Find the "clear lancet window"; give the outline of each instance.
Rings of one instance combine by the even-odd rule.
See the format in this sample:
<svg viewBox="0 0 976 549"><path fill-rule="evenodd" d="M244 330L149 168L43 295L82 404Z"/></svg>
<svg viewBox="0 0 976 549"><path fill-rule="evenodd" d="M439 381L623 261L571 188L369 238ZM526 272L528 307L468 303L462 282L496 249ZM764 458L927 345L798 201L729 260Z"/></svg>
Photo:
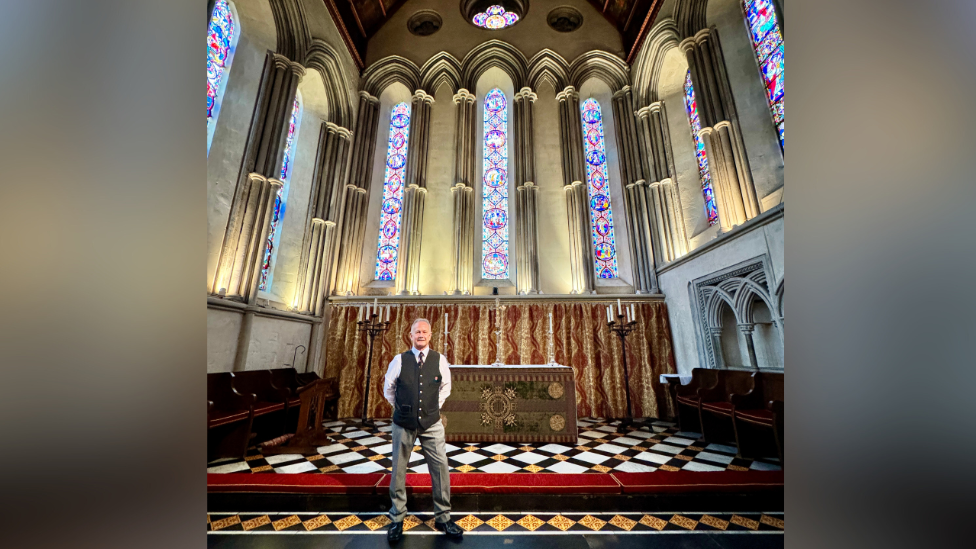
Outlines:
<svg viewBox="0 0 976 549"><path fill-rule="evenodd" d="M381 212L380 225L375 274L375 280L394 280L397 272L397 263L400 234L409 131L410 125L410 106L405 101L393 106L391 116Z"/></svg>
<svg viewBox="0 0 976 549"><path fill-rule="evenodd" d="M776 127L781 146L785 147L785 110L784 103L785 95L784 88L785 68L784 45L772 0L743 0L743 7L756 57L763 80L774 123Z"/></svg>
<svg viewBox="0 0 976 549"><path fill-rule="evenodd" d="M485 12L476 14L472 19L473 23L480 27L493 30L505 28L514 24L519 20L519 16L512 12L507 12L502 6L494 5L487 8Z"/></svg>
<svg viewBox="0 0 976 549"><path fill-rule="evenodd" d="M233 14L227 0L216 0L208 30L207 44L208 48L207 65L207 98L208 154L212 138L213 130L220 108L221 98L223 90L222 83L226 84L225 75L229 69L236 43L237 29Z"/></svg>
<svg viewBox="0 0 976 549"><path fill-rule="evenodd" d="M281 170L280 178L284 184L278 189L272 214L270 232L266 244L266 248L259 279L259 290L267 291L271 288L274 262L276 258L278 243L280 239L280 225L286 211L286 205L288 190L288 183L294 158L295 143L301 115L300 99L296 95L289 124Z"/></svg>
<svg viewBox="0 0 976 549"><path fill-rule="evenodd" d="M695 148L699 171L705 208L708 220L709 226L713 225L718 222L718 214L712 187L707 157L703 140L699 135L701 128L694 91L689 70L686 74L684 86L684 94L685 104Z"/></svg>
<svg viewBox="0 0 976 549"><path fill-rule="evenodd" d="M482 279L504 279L509 277L509 233L507 160L507 100L501 89L495 88L486 95L484 103L483 190L483 246Z"/></svg>
<svg viewBox="0 0 976 549"><path fill-rule="evenodd" d="M594 249L594 265L597 276L606 279L618 277L618 267L615 249L615 239L611 207L601 107L595 99L591 98L581 103L581 112L588 190L590 202L591 233Z"/></svg>

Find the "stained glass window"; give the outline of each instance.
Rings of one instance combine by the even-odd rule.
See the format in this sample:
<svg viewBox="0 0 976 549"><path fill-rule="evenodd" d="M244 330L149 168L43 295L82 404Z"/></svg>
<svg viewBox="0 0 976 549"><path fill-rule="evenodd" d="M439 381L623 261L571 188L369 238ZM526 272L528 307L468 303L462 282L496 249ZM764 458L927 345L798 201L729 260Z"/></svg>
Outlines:
<svg viewBox="0 0 976 549"><path fill-rule="evenodd" d="M514 24L519 20L519 16L511 12L507 12L502 6L494 5L487 8L485 12L478 13L472 19L475 25L488 29L500 29L505 28Z"/></svg>
<svg viewBox="0 0 976 549"><path fill-rule="evenodd" d="M618 268L615 250L615 239L612 215L602 116L600 105L595 99L590 98L581 103L581 112L588 190L590 205L591 233L594 249L594 265L597 276L607 279L618 277Z"/></svg>
<svg viewBox="0 0 976 549"><path fill-rule="evenodd" d="M232 12L226 0L216 0L208 30L207 85L208 152L212 133L212 125L219 112L219 96L221 83L229 66L236 40L236 26Z"/></svg>
<svg viewBox="0 0 976 549"><path fill-rule="evenodd" d="M486 95L484 103L483 192L483 246L482 279L503 279L509 277L508 197L507 160L507 100L501 89L495 88Z"/></svg>
<svg viewBox="0 0 976 549"><path fill-rule="evenodd" d="M396 276L401 223L409 130L410 126L410 105L403 101L392 108L391 116L381 212L379 237L375 273L375 280L394 280Z"/></svg>
<svg viewBox="0 0 976 549"><path fill-rule="evenodd" d="M769 102L774 123L776 127L781 146L785 146L784 133L785 119L784 96L784 43L777 20L775 9L772 0L743 0L743 8L762 77L765 85L767 98Z"/></svg>
<svg viewBox="0 0 976 549"><path fill-rule="evenodd" d="M702 129L697 109L697 104L689 70L686 74L684 86L686 112L687 112L693 138L705 205L706 212L710 226L718 222L718 214L713 192L704 141L697 133Z"/></svg>
<svg viewBox="0 0 976 549"><path fill-rule="evenodd" d="M294 157L294 143L299 123L301 110L299 99L296 95L289 123L280 178L285 183L277 192L271 222L271 228L266 244L266 249L259 279L259 289L267 292L271 285L273 271L272 266L276 258L280 224L286 212L287 188Z"/></svg>

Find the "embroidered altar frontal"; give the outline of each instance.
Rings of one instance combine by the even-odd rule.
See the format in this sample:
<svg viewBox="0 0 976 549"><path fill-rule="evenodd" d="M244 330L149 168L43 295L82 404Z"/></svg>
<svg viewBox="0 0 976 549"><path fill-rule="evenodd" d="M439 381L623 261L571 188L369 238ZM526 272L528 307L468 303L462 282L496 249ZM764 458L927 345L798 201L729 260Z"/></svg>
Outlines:
<svg viewBox="0 0 976 549"><path fill-rule="evenodd" d="M441 410L447 442L563 442L575 444L577 440L576 394L572 367L523 365L525 366L451 366L451 393Z"/></svg>

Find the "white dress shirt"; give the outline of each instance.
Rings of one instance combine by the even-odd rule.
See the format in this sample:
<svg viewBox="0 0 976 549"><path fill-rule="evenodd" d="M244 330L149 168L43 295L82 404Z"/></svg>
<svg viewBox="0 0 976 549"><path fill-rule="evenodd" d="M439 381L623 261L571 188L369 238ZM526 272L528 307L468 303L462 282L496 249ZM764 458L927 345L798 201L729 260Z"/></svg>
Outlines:
<svg viewBox="0 0 976 549"><path fill-rule="evenodd" d="M397 354L391 361L385 376L384 387L384 396L391 405L395 407L395 393L396 383L401 371L401 354ZM445 356L439 353L440 358L439 369L442 379L439 391L439 403L438 408L441 408L451 392L451 377L449 364ZM412 346L411 350L414 354L415 358L422 352L426 362L430 351L429 345L421 351Z"/></svg>

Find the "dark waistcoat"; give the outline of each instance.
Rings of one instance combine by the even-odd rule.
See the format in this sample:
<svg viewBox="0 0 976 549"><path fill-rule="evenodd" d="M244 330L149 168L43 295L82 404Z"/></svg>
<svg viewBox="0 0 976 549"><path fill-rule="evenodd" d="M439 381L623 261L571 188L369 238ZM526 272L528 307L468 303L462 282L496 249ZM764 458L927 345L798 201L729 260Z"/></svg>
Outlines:
<svg viewBox="0 0 976 549"><path fill-rule="evenodd" d="M439 391L442 381L439 368L440 358L439 354L429 348L424 351L424 367L419 368L414 354L411 349L401 355L401 371L396 383L393 422L406 429L415 430L425 430L439 420Z"/></svg>

